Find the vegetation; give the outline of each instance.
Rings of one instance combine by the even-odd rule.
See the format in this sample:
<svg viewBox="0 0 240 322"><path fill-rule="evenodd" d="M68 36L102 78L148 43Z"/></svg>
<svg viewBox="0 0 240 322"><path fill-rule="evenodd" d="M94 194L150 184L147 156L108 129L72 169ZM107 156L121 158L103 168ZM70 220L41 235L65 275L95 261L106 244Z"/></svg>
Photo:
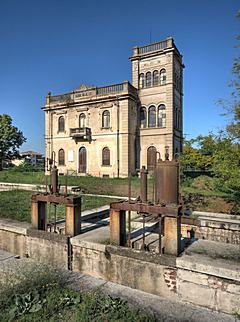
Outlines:
<svg viewBox="0 0 240 322"><path fill-rule="evenodd" d="M127 303L118 298L115 299L109 296L105 297L98 291L92 292L78 292L73 290L68 287L68 274L55 267L54 268L47 265L39 264L27 264L25 260L24 262L13 269L6 269L1 273L0 286L0 321L4 322L19 321L93 321L156 321L153 317L144 315L135 310L130 310Z"/></svg>
<svg viewBox="0 0 240 322"><path fill-rule="evenodd" d="M31 196L32 192L28 191L20 190L13 190L11 191L4 191L0 192L0 218L10 218L15 220L31 222ZM108 204L114 201L114 199L106 198L101 198L85 196L82 196L82 210L90 209ZM57 206L57 213L58 219L65 217L64 210L65 212L64 206ZM53 211L49 205L48 210L49 218Z"/></svg>
<svg viewBox="0 0 240 322"><path fill-rule="evenodd" d="M24 137L22 132L16 127L12 125L12 120L10 116L5 114L1 114L3 115L0 115L0 172L2 169L2 165L3 161L7 160L8 161L13 159L14 158L19 157L19 152L18 150L21 145L26 141L26 138Z"/></svg>
<svg viewBox="0 0 240 322"><path fill-rule="evenodd" d="M226 129L216 134L211 133L206 136L199 136L195 139L189 141L185 141L184 151L180 159L183 172L189 168L192 168L200 170L211 170L213 177L215 189L232 195L232 197L240 203L240 55L234 60L233 69L233 80L231 81L232 93L231 98L228 102L224 101L219 102L224 106L226 113L231 119L227 124ZM240 34L237 38L238 42L240 41ZM240 18L240 12L239 10L237 17ZM240 47L239 42L237 47Z"/></svg>

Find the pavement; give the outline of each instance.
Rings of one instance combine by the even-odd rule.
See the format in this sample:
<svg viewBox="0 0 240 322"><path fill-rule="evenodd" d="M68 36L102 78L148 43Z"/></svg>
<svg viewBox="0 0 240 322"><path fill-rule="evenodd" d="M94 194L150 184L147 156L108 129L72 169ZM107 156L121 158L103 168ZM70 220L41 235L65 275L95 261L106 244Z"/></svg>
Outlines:
<svg viewBox="0 0 240 322"><path fill-rule="evenodd" d="M104 295L108 295L114 298L120 298L125 301L127 301L130 307L155 316L157 321L166 322L239 322L240 320L233 316L213 311L208 309L178 301L171 300L137 290L90 276L85 275L75 272L68 271L68 285L75 290L88 290L97 291ZM20 268L24 269L29 265L39 265L39 264L30 259L25 258L21 258L10 253L0 250L0 274L1 276L1 271L7 267L11 268L11 271L16 268L16 273Z"/></svg>

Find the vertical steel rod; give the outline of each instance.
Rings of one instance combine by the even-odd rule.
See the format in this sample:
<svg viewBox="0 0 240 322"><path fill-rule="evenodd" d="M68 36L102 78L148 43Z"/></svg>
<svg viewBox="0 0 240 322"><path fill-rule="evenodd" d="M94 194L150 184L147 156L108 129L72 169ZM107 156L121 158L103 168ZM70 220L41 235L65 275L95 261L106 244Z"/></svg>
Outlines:
<svg viewBox="0 0 240 322"><path fill-rule="evenodd" d="M145 248L145 214L143 214L143 237L142 246L142 250L146 249Z"/></svg>
<svg viewBox="0 0 240 322"><path fill-rule="evenodd" d="M159 254L162 255L162 237L161 239L162 231L162 218L160 214L159 216Z"/></svg>
<svg viewBox="0 0 240 322"><path fill-rule="evenodd" d="M56 212L56 207L57 207L55 203L54 206L54 231L56 234L56 223L57 219Z"/></svg>

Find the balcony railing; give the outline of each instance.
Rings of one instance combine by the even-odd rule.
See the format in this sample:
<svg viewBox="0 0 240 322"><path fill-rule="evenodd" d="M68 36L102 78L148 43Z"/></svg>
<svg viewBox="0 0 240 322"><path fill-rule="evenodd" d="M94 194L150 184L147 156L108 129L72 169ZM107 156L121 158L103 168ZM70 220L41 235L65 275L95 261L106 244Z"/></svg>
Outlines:
<svg viewBox="0 0 240 322"><path fill-rule="evenodd" d="M71 137L75 139L90 140L91 140L91 129L87 127L83 127L85 128L70 128L70 137Z"/></svg>
<svg viewBox="0 0 240 322"><path fill-rule="evenodd" d="M122 83L118 84L116 84L108 86L100 87L97 88L97 94L110 94L116 92L120 92L124 90L124 84Z"/></svg>
<svg viewBox="0 0 240 322"><path fill-rule="evenodd" d="M174 47L174 45L173 38L170 37L162 41L148 45L139 47L134 47L133 50L133 57L136 56L146 54L148 53L157 51L167 49L165 48L170 48Z"/></svg>
<svg viewBox="0 0 240 322"><path fill-rule="evenodd" d="M72 100L71 94L67 93L69 94L64 94L53 96L49 96L49 101L52 102L60 102L58 103L65 102L71 102Z"/></svg>

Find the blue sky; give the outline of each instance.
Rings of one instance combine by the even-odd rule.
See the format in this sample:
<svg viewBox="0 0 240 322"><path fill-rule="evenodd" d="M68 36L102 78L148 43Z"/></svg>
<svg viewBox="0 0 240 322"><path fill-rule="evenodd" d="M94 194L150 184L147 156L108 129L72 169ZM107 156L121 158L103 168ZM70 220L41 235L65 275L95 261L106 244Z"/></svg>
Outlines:
<svg viewBox="0 0 240 322"><path fill-rule="evenodd" d="M150 43L150 33L152 42L160 41L168 36L174 37L176 44L183 55L184 63L186 67L184 71L184 132L189 138L223 128L226 121L221 115L222 109L215 103L221 98L228 98L230 91L227 84L232 79L231 70L234 57L238 54L235 37L240 31L239 22L235 15L240 8L238 0L147 0L98 1L64 0L0 0L0 113L6 113L12 116L14 124L22 130L27 138L22 150L31 149L44 152L44 114L41 108L44 104L44 98L50 89L55 94L71 91L82 83L100 86L131 79L131 65L129 59L132 46L143 45Z"/></svg>

